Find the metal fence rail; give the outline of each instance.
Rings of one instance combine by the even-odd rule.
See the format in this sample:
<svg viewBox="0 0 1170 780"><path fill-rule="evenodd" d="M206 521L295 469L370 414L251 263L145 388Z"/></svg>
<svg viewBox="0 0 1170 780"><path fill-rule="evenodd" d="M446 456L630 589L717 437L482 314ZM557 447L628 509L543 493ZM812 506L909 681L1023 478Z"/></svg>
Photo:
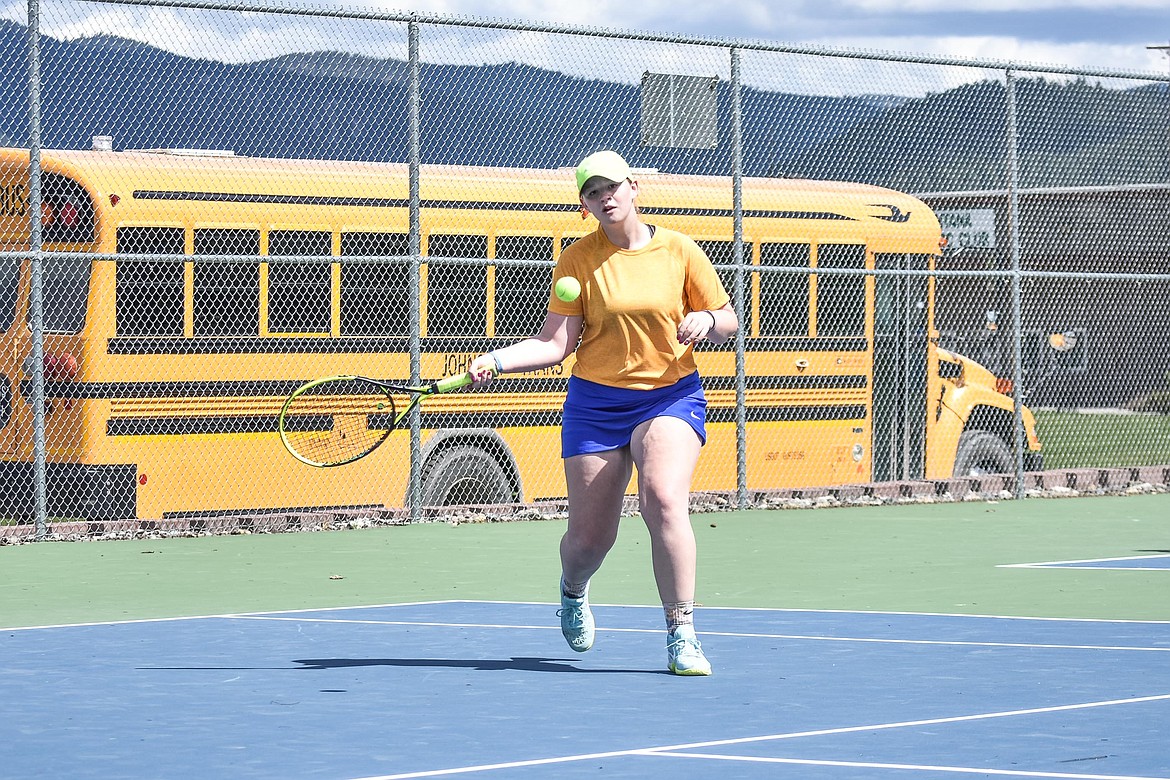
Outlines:
<svg viewBox="0 0 1170 780"><path fill-rule="evenodd" d="M403 266L409 337L399 345L411 381L431 370L424 333L465 341L468 353L510 333L460 331L460 320L483 318L483 282L502 274L547 272L553 261L509 256L500 247L535 231L522 219L495 229L478 245L452 225L423 229L423 209L435 201L427 166L484 166L519 172L496 183L516 193L530 169L566 169L590 151L614 147L639 170L726 178L727 256L713 256L738 312L751 310L769 280L845 279L898 280L906 305L932 306L937 347L974 359L1011 390L1009 493L1020 498L1053 480L1029 476L1025 415L1035 411L1049 471L1126 469L1146 480L1170 459L1170 77L1156 74L641 33L635 31L278 3L175 2L164 0L29 0L26 18L1 19L0 146L28 150L26 199L3 207L25 215L27 243L8 238L0 250L1 323L10 334L0 452L8 500L0 522L31 524L40 538L53 522L88 516L54 509L63 492L90 490L84 431L55 374L63 336L56 317L70 262L152 267L256 267L265 287L272 268L315 267L325 255L370 267ZM62 169L43 170L44 155L93 145L126 150L234 150L236 157L326 161L360 192L373 162L405 164L405 245L375 250L281 251L274 235L323 231L308 211L301 225L265 225L252 244L185 244L178 250L61 251L52 197ZM760 246L777 236L744 235L746 178L860 182L914 194L937 213L949 245L932 268L820 267L759 260ZM733 343L735 448L701 480L723 484L730 503L745 507L765 493L755 485L773 468L754 463L747 443L754 420L748 396L769 386L750 366L753 334L746 326ZM233 464L192 466L183 459L184 434L160 471L175 479L190 467L209 490L264 491L264 481ZM409 483L401 512L413 520L424 516L426 480L434 467L421 416L413 417L409 439ZM287 365L256 360L256 380L273 386L327 366L290 345ZM800 480L799 461L780 461L775 483L798 488L858 487L846 478ZM96 367L111 344L76 341L88 382L113 386L119 379ZM181 227L192 234L237 229L229 211L210 209ZM903 467L890 466L890 481L919 482L931 476L905 456ZM442 323L422 305L425 277L449 309ZM179 351L152 370L151 382L180 380ZM445 203L478 197L483 184L469 179L466 192L442 194ZM224 353L219 368L240 383L238 355ZM533 202L575 199L534 186ZM933 279L928 301L907 291L924 278ZM90 300L89 328L96 312L123 303ZM27 310L15 295L27 265ZM244 180L241 192L263 192L263 180ZM548 288L528 287L536 310ZM140 505L137 519L162 520ZM200 326L179 322L184 338ZM223 306L237 293L227 280ZM870 384L883 366L863 370ZM920 430L907 446L923 449ZM928 400L902 396L903 407ZM788 237L816 245L816 235Z"/></svg>

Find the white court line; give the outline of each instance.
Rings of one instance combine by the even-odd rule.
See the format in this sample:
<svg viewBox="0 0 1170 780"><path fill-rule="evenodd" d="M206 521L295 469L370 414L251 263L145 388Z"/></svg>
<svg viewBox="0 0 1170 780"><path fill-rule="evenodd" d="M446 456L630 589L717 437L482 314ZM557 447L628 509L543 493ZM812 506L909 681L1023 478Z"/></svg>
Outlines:
<svg viewBox="0 0 1170 780"><path fill-rule="evenodd" d="M1090 709L1102 707L1170 700L1170 693L1149 696L1088 702L1084 703L936 718L815 730L652 747L470 766L365 777L354 780L403 780L514 768L524 768L614 757L637 756L651 756L701 748L728 746L812 737L955 723ZM1166 778L1143 777L1124 780L1170 780ZM1078 778L1090 778L1092 775L1073 775Z"/></svg>
<svg viewBox="0 0 1170 780"><path fill-rule="evenodd" d="M960 612L900 611L890 610L856 610L823 608L742 607L732 606L706 605L696 602L697 611L740 612L883 616L949 617L1004 621L1037 621L1115 624L1161 624L1170 625L1170 620L1150 619L1100 618L1006 615L998 615ZM559 607L559 603L550 602L458 599L433 603L514 605ZM592 607L611 607L631 609L649 609L657 611L662 609L660 604L647 605L591 602Z"/></svg>
<svg viewBox="0 0 1170 780"><path fill-rule="evenodd" d="M457 604L493 604L498 605L559 606L551 602L461 599L444 599L407 602L395 602L367 605L349 605L279 610L264 610L243 612L115 620L5 627L0 628L4 631L24 631L81 627L110 626L210 619L228 619L300 614L316 612ZM698 607L702 610L744 612L883 616L935 617L1006 621L1064 622L1072 623L1108 624L1170 625L1170 620L1001 615L964 613L795 608L714 606ZM608 603L594 603L595 607L662 610L660 605L639 605ZM1011 564L1022 568L1030 564Z"/></svg>
<svg viewBox="0 0 1170 780"><path fill-rule="evenodd" d="M755 756L725 755L664 751L652 751L649 755L762 763L859 768L892 769L945 772L949 773L1040 778L1056 778L1068 780L1170 780L1164 777L1070 773L1036 771L992 769L979 767L962 767L954 766L841 761L759 757Z"/></svg>
<svg viewBox="0 0 1170 780"><path fill-rule="evenodd" d="M1148 555L1121 556L1101 558L1008 564L999 564L996 568L1052 568L1066 566L1071 567L1076 564L1086 564L1105 563L1140 560L1163 559L1170 558L1170 554L1152 554ZM1113 567L1099 566L1088 569L1095 571L1105 570L1144 571L1170 571L1168 567Z"/></svg>
<svg viewBox="0 0 1170 780"><path fill-rule="evenodd" d="M125 625L211 619L327 623L370 625L551 631L560 627L552 624L538 625L482 623L463 623L436 621L296 617L304 613L375 608L371 607L334 607L259 613L228 613L211 615L127 620L8 628L4 631L27 631L43 629ZM989 647L1035 649L1068 649L1106 651L1170 652L1170 647L1087 645L1040 643L980 642L971 641L803 635L767 633L706 631L700 632L707 636L795 641L842 642L882 644L969 647ZM597 626L597 630L612 633L634 633L657 634L661 630ZM452 603L479 603L457 600L456 601L412 602L377 605L381 607L438 605ZM1073 622L1106 622L1161 623L1165 621L1091 621L1081 620ZM516 602L493 602L503 604Z"/></svg>
<svg viewBox="0 0 1170 780"><path fill-rule="evenodd" d="M82 622L78 623L49 624L0 628L3 631L28 631L42 629L52 629L82 627L128 625L146 623L157 623L179 621L244 618L255 616L280 615L345 610L358 610L397 607L425 606L453 604L479 603L472 600L460 599L431 600L362 605L335 606L311 608L306 607L283 610L270 610L236 613L217 613L198 615ZM519 602L497 602L501 603L521 603Z"/></svg>
<svg viewBox="0 0 1170 780"><path fill-rule="evenodd" d="M1086 645L1047 643L1023 643L980 641L939 640L780 634L772 633L710 631L704 630L699 633L706 637L720 637L781 640L910 645L1039 649L1064 649L1110 651L1170 652L1170 647ZM559 630L559 626L551 624L529 625L408 620L385 620L334 618L300 618L293 616L278 616L266 614L220 616L245 620L311 623L344 624L518 630L537 630L544 631ZM609 627L598 625L598 632L660 634L662 629Z"/></svg>
<svg viewBox="0 0 1170 780"><path fill-rule="evenodd" d="M1170 572L1170 567L1115 566L1065 566L1054 564L1014 564L999 566L1003 568L1045 569L1050 570L1096 572L1113 571L1136 572Z"/></svg>
<svg viewBox="0 0 1170 780"><path fill-rule="evenodd" d="M560 630L559 625L541 625L471 623L413 620L385 620L334 618L315 618L281 617L249 614L229 616L234 619L283 622L334 624L345 624L455 628L521 630ZM650 629L612 629L616 631L624 631L652 633ZM662 633L660 629L652 632ZM600 626L597 630L604 630Z"/></svg>
<svg viewBox="0 0 1170 780"><path fill-rule="evenodd" d="M214 619L221 618L233 618L238 616L233 614L212 614L210 615L186 616L178 616L153 618L128 619L105 621L97 621L74 623L36 625L30 626L8 627L0 629L0 631L7 632L73 628L128 625Z"/></svg>

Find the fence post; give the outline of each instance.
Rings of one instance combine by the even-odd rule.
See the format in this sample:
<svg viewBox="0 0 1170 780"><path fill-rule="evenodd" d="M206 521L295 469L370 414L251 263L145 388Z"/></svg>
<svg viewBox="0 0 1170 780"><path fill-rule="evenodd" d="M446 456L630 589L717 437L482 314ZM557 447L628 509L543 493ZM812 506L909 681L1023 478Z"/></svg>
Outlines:
<svg viewBox="0 0 1170 780"><path fill-rule="evenodd" d="M410 308L409 337L411 384L421 384L421 341L420 337L421 319L421 238L420 173L421 143L420 113L421 97L421 68L419 50L419 23L412 19L408 24L409 95L408 99L409 129L409 252L412 257L410 280L410 299L414 305ZM421 520L422 491L421 422L420 410L417 405L410 415L410 440L409 515L412 522Z"/></svg>
<svg viewBox="0 0 1170 780"><path fill-rule="evenodd" d="M1014 70L1008 69L1006 73L1005 91L1006 103L1008 221L1010 233L1012 344L1013 421L1015 468L1015 496L1020 499L1025 496L1023 457L1024 447L1023 402L1022 342L1023 334L1021 254L1019 200L1019 173L1016 83Z"/></svg>
<svg viewBox="0 0 1170 780"><path fill-rule="evenodd" d="M739 509L747 508L746 397L746 373L744 324L746 276L743 241L743 210L742 185L743 171L741 81L739 49L732 47L730 51L731 98L733 211L733 256L736 267L734 298L734 307L741 324L735 335L737 503Z"/></svg>
<svg viewBox="0 0 1170 780"><path fill-rule="evenodd" d="M40 161L42 141L41 134L41 57L39 31L40 8L39 0L28 0L29 84L30 111L29 176L30 274L29 313L31 336L33 427L35 535L39 541L47 535L47 472L45 414L43 272L42 198Z"/></svg>

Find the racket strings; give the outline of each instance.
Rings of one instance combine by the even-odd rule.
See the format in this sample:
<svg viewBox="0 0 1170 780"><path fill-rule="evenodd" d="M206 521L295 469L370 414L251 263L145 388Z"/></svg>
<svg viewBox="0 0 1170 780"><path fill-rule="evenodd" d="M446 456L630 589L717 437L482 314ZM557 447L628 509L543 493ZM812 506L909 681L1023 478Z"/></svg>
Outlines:
<svg viewBox="0 0 1170 780"><path fill-rule="evenodd" d="M340 394L337 387L321 386L294 397L284 412L283 435L289 447L306 460L322 465L337 465L353 461L368 453L384 441L395 426L397 417L396 406L393 396L378 392L373 393L363 392L366 388L348 388L350 392L363 394Z"/></svg>

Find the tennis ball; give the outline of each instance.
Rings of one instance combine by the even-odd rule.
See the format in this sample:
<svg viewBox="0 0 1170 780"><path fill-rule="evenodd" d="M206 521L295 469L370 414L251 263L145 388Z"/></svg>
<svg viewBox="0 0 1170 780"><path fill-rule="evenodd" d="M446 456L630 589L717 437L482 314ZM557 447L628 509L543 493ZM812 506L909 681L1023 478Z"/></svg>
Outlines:
<svg viewBox="0 0 1170 780"><path fill-rule="evenodd" d="M581 292L581 286L578 280L572 277L563 277L557 281L555 288L555 294L562 302L571 302L577 299Z"/></svg>

